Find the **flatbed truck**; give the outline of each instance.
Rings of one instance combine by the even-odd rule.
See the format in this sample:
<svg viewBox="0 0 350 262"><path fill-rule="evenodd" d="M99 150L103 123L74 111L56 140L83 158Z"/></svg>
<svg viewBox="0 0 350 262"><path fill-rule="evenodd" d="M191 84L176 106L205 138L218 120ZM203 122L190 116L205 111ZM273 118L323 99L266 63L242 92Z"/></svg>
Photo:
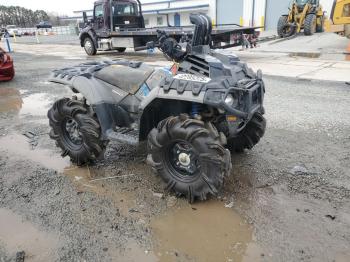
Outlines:
<svg viewBox="0 0 350 262"><path fill-rule="evenodd" d="M81 46L83 47L88 55L94 55L99 51L103 51L116 50L123 53L128 48L132 48L136 51L152 48L147 44L153 42L157 42L160 31L164 32L169 36L174 38L178 43L183 39L191 39L195 27L191 26L174 27L169 25L165 27L147 28L145 26L140 0L99 0L94 3L93 16L91 19L87 19L86 12L83 12L84 27L81 31L79 37ZM211 32L211 47L215 49L221 48L222 49L237 46L254 46L259 32L256 30L260 27L245 27L234 24L228 25L213 25Z"/></svg>

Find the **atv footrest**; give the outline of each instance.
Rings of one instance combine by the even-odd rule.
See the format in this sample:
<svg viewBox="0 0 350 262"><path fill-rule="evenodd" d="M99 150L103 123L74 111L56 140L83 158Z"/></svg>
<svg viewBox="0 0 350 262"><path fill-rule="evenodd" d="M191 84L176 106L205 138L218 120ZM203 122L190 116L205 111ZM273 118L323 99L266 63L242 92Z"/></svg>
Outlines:
<svg viewBox="0 0 350 262"><path fill-rule="evenodd" d="M132 145L137 145L139 142L138 131L133 129L127 128L117 128L115 131L111 130L111 129L106 132L108 140L109 139L115 141Z"/></svg>

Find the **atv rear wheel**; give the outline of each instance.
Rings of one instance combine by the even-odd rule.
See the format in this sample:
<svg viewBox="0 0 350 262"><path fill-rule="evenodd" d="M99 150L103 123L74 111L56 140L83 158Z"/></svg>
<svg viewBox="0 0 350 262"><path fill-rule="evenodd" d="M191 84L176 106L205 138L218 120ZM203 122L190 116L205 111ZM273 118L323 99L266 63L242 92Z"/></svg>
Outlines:
<svg viewBox="0 0 350 262"><path fill-rule="evenodd" d="M170 117L160 122L158 126L151 131L148 137L148 147L152 160L153 167L165 182L167 184L166 189L175 191L179 195L185 195L190 203L196 199L205 200L208 194L216 195L222 187L224 176L230 175L231 163L230 152L222 146L226 139L223 139L211 123L207 123L197 120L191 119L186 115L181 115L177 117Z"/></svg>
<svg viewBox="0 0 350 262"><path fill-rule="evenodd" d="M317 22L317 18L315 14L308 14L305 19L304 26L304 33L306 36L310 36L314 34L316 31Z"/></svg>
<svg viewBox="0 0 350 262"><path fill-rule="evenodd" d="M285 38L291 36L295 33L295 27L289 24L287 20L288 20L288 17L286 16L281 16L279 19L278 23L277 28L278 35L282 38Z"/></svg>
<svg viewBox="0 0 350 262"><path fill-rule="evenodd" d="M84 49L86 53L90 56L96 55L97 51L95 46L91 38L90 37L86 37L84 40Z"/></svg>
<svg viewBox="0 0 350 262"><path fill-rule="evenodd" d="M49 123L51 127L50 137L56 141L56 145L62 149L62 157L69 155L72 162L78 165L82 165L98 158L103 155L106 146L105 142L101 140L101 132L99 123L93 111L82 102L77 100L72 100L67 98L63 98L55 102L52 107L48 112Z"/></svg>
<svg viewBox="0 0 350 262"><path fill-rule="evenodd" d="M261 113L255 113L251 120L248 122L246 126L236 137L228 139L227 147L229 148L231 152L243 152L245 148L246 149L252 149L260 140L264 135L266 127L266 120Z"/></svg>

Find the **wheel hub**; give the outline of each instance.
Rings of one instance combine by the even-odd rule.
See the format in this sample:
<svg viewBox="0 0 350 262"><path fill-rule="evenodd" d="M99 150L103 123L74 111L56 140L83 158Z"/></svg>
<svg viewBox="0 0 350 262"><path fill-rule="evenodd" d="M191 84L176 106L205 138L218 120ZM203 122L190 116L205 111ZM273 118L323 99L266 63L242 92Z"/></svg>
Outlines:
<svg viewBox="0 0 350 262"><path fill-rule="evenodd" d="M189 166L191 162L190 156L188 154L184 153L180 153L178 158L180 163L181 163L181 165L185 166Z"/></svg>
<svg viewBox="0 0 350 262"><path fill-rule="evenodd" d="M92 45L90 41L86 41L85 44L85 49L90 52L92 49Z"/></svg>
<svg viewBox="0 0 350 262"><path fill-rule="evenodd" d="M66 121L65 128L69 138L75 145L80 145L82 142L83 141L82 136L80 132L78 123L73 119L71 118Z"/></svg>
<svg viewBox="0 0 350 262"><path fill-rule="evenodd" d="M170 159L171 163L174 168L182 173L186 176L190 176L195 174L199 167L197 154L196 154L192 145L184 141L179 141L173 145L171 150L170 151Z"/></svg>

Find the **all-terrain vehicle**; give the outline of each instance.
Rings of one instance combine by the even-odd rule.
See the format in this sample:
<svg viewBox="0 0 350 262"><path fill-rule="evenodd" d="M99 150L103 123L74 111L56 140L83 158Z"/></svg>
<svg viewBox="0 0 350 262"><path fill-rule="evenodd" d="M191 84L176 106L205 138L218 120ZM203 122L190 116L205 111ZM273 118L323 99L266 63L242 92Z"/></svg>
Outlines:
<svg viewBox="0 0 350 262"><path fill-rule="evenodd" d="M289 9L288 15L282 15L279 19L277 27L278 35L281 37L288 37L300 32L303 29L306 36L312 35L316 32L324 32L324 12L321 5L319 0L293 0Z"/></svg>
<svg viewBox="0 0 350 262"><path fill-rule="evenodd" d="M123 60L87 63L77 66L54 71L51 81L68 85L74 93L80 93L81 98L64 98L56 101L48 112L48 116L51 129L50 136L62 150L62 156L69 156L74 163L81 165L102 157L109 141L114 140L132 145L136 145L142 141L147 141L149 153L148 159L154 169L166 183L166 189L175 191L179 195L185 195L191 203L194 199L205 200L208 194L216 195L222 186L224 178L229 175L232 166L230 152L253 148L264 134L266 125L263 104L265 89L261 71L255 73L235 56L228 56L210 50L210 39L211 27L210 18L204 15L191 15L190 19L195 26L194 36L188 40L186 50L164 32L159 32L157 43L149 43L148 46L156 46L167 56L177 62L171 69L156 69L140 62L132 62Z"/></svg>

